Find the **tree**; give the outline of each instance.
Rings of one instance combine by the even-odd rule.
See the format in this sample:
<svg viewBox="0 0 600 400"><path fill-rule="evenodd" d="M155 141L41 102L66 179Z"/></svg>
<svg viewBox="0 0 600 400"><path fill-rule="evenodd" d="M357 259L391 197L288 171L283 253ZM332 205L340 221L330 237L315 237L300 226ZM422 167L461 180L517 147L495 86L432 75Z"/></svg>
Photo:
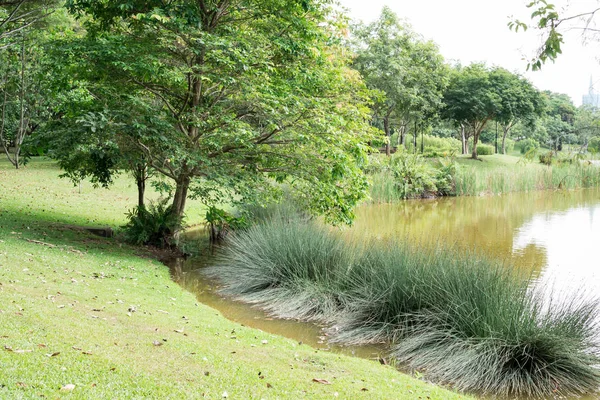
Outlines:
<svg viewBox="0 0 600 400"><path fill-rule="evenodd" d="M244 0L192 1L110 1L69 0L67 5L74 14L85 18L89 35L82 40L78 57L123 93L129 94L143 115L152 115L162 122L157 132L134 130L124 131L144 154L154 170L171 180L174 187L172 213L178 217L183 215L189 194L212 206L220 202L257 202L282 190L271 182L286 183L311 211L324 214L330 222L351 222L353 206L366 194L367 182L360 168L365 159L368 109L365 104L367 92L359 76L349 69L340 44L340 23L325 1Z"/></svg>
<svg viewBox="0 0 600 400"><path fill-rule="evenodd" d="M568 95L555 93L545 90L544 94L547 104L546 115L544 118L544 124L548 137L548 145L557 152L562 150L564 142L572 133L575 119L576 109Z"/></svg>
<svg viewBox="0 0 600 400"><path fill-rule="evenodd" d="M15 43L9 40L22 33L50 14L52 9L56 2L55 0L0 0L0 50L8 47Z"/></svg>
<svg viewBox="0 0 600 400"><path fill-rule="evenodd" d="M370 24L356 26L353 33L355 40L353 48L356 55L353 65L363 76L368 87L378 93L374 106L374 118L381 121L386 138L386 154L390 155L392 124L397 126L399 144L403 144L405 135L412 120L421 122L435 115L440 107L443 90L447 82L447 69L436 45L429 41L425 41L400 22L397 16L388 7L384 7L378 20Z"/></svg>
<svg viewBox="0 0 600 400"><path fill-rule="evenodd" d="M501 96L501 104L495 116L495 120L499 123L502 128L502 154L506 154L506 139L510 131L518 122L522 122L532 124L536 118L543 114L545 106L543 98L538 90L527 80L506 70L498 68L491 75L492 84Z"/></svg>
<svg viewBox="0 0 600 400"><path fill-rule="evenodd" d="M508 25L510 29L517 32L521 30L525 31L530 28L538 30L542 33L543 43L528 64L528 68L535 70L539 70L548 61L555 61L558 56L562 53L562 46L564 43L564 32L571 31L581 31L584 40L590 37L595 37L599 31L598 27L595 23L595 18L600 11L600 7L592 7L585 4L586 9L581 9L570 14L564 15L558 12L555 5L545 0L533 0L526 6L533 10L531 17L532 23L516 20L510 21ZM576 1L569 6L577 4Z"/></svg>
<svg viewBox="0 0 600 400"><path fill-rule="evenodd" d="M458 67L451 76L450 81L443 98L444 106L442 114L445 118L453 121L461 127L464 151L467 137L464 130L468 130L473 139L472 159L478 159L477 146L480 134L488 122L497 116L502 106L502 98L498 83L504 73L498 69L490 70L481 64L473 64L467 67Z"/></svg>

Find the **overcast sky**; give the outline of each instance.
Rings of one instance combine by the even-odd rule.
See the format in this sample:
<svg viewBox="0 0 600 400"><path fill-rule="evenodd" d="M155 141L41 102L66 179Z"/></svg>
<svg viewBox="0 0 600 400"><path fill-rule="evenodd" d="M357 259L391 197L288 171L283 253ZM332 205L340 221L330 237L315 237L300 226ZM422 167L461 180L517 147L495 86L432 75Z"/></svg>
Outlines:
<svg viewBox="0 0 600 400"><path fill-rule="evenodd" d="M531 58L541 43L539 33L531 31L516 34L508 29L507 24L513 16L527 21L532 11L525 6L531 0L339 0L344 7L348 9L353 19L370 22L378 18L384 5L389 6L401 18L412 25L416 32L437 43L446 59L460 61L463 65L473 62L485 62L489 65L497 65L526 76L541 90L548 90L569 94L576 105L580 105L582 95L587 93L591 74L596 88L600 92L600 41L588 40L588 44L582 43L581 30L573 29L566 33L566 43L563 48L563 53L554 64L546 64L540 72L526 72L527 58ZM599 6L600 0L555 0L555 4L568 15L574 15L584 10L590 10Z"/></svg>

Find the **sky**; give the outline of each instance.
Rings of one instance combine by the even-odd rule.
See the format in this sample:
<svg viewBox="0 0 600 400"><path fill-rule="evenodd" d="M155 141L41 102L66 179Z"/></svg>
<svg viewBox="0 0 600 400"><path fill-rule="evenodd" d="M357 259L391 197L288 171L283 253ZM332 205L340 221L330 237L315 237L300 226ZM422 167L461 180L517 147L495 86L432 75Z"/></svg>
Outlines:
<svg viewBox="0 0 600 400"><path fill-rule="evenodd" d="M565 43L562 54L555 63L548 63L539 72L526 71L528 59L532 58L541 43L540 33L534 30L517 33L510 31L507 25L510 20L516 18L529 23L532 10L525 6L531 0L339 0L342 6L348 9L351 19L371 22L378 18L383 7L387 5L403 20L410 24L416 32L438 44L441 53L448 61L457 61L464 65L474 62L484 62L490 66L499 66L525 76L539 89L569 94L576 105L581 105L582 95L587 94L592 75L595 89L600 93L600 39L589 38L585 40L580 29L582 22L576 19L565 33ZM565 16L574 15L600 7L600 0L555 0L556 7ZM600 14L597 18L600 26Z"/></svg>

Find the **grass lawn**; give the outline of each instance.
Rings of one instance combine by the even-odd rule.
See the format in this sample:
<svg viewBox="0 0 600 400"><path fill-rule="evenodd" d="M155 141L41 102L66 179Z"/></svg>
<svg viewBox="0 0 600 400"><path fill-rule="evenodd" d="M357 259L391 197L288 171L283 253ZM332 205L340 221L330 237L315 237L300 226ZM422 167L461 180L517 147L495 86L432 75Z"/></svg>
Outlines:
<svg viewBox="0 0 600 400"><path fill-rule="evenodd" d="M152 398L163 399L204 398L293 398L452 399L467 398L402 374L391 368L372 361L319 351L293 341L231 322L214 310L197 302L195 298L170 280L168 268L144 255L144 250L123 245L115 240L94 237L70 225L118 226L124 222L126 210L135 204L136 192L131 180L121 176L111 190L95 189L84 183L81 193L67 181L58 179L60 172L51 161L36 160L19 171L11 169L6 161L0 161L0 399L39 398L117 399ZM188 222L199 223L202 208L191 202Z"/></svg>

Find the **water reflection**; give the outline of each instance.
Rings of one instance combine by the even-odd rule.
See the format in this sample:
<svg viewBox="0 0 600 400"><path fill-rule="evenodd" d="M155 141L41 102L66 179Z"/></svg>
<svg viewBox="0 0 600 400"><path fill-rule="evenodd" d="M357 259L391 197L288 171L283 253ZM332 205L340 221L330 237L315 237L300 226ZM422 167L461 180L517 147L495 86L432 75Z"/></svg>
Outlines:
<svg viewBox="0 0 600 400"><path fill-rule="evenodd" d="M392 205L368 205L357 210L356 225L344 233L355 239L370 237L388 240L407 240L422 243L442 243L466 250L475 250L520 267L545 286L556 284L556 291L567 293L584 287L600 293L600 264L597 252L600 247L600 191L594 190L568 192L560 191L527 193L490 197L471 197L449 198L425 201L410 201Z"/></svg>
<svg viewBox="0 0 600 400"><path fill-rule="evenodd" d="M563 212L548 212L535 215L516 232L513 245L515 254L521 254L531 247L543 248L546 254L545 264L537 281L538 285L552 290L555 294L563 296L586 290L590 296L600 292L600 274L598 252L600 244L600 219L594 217L600 209L600 204L595 204L573 208Z"/></svg>

